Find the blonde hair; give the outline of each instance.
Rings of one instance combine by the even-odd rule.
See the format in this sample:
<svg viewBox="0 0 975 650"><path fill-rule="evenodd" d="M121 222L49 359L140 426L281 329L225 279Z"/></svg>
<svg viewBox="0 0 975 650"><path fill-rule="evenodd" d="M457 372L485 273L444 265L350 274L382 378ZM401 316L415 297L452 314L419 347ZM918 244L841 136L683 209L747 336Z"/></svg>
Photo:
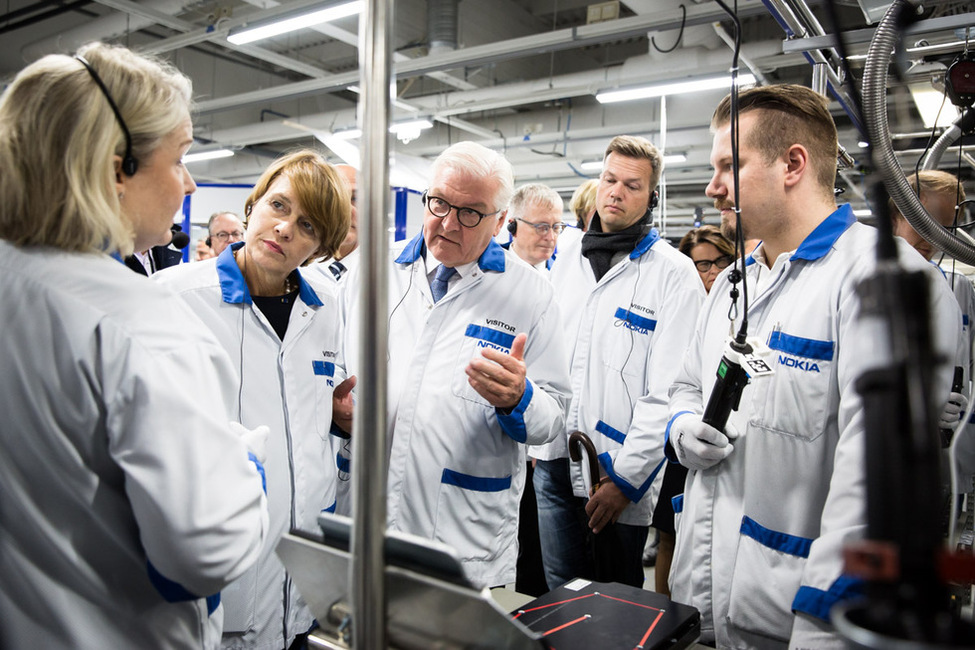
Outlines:
<svg viewBox="0 0 975 650"><path fill-rule="evenodd" d="M299 204L313 225L319 244L315 252L304 262L303 266L323 257L333 256L344 240L348 232L351 220L351 193L343 176L318 153L309 149L302 149L277 159L262 174L245 203L245 215L249 216L253 207L266 193L275 180L281 176L287 177Z"/></svg>
<svg viewBox="0 0 975 650"><path fill-rule="evenodd" d="M569 208L575 215L577 219L577 227L581 230L585 230L588 226L590 216L596 208L596 196L599 183L599 179L589 179L580 185L575 191L570 199Z"/></svg>
<svg viewBox="0 0 975 650"><path fill-rule="evenodd" d="M922 201L925 196L938 195L948 196L956 204L960 203L966 199L966 194L963 186L955 175L941 170L921 170L916 173L912 172L907 174L906 178L911 189ZM889 214L892 220L904 217L892 199L888 199ZM920 183L920 192L917 190Z"/></svg>
<svg viewBox="0 0 975 650"><path fill-rule="evenodd" d="M115 190L116 169L113 156L123 157L127 148L123 132L103 93L81 62L67 55L48 55L22 70L0 98L0 217L0 237L20 246L47 246L74 252L118 251L122 255L131 255L135 237L134 226L122 212ZM119 47L92 42L79 50L105 84L131 135L133 156L144 161L165 137L190 117L191 80L168 64Z"/></svg>

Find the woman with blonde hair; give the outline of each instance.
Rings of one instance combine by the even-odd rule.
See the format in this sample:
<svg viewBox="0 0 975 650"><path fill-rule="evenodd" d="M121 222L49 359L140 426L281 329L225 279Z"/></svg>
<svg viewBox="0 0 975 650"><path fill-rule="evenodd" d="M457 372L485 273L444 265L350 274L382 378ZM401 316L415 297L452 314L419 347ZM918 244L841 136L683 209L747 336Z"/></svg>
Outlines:
<svg viewBox="0 0 975 650"><path fill-rule="evenodd" d="M180 299L121 265L121 256L168 241L174 214L196 186L181 161L192 141L190 80L170 66L119 48L96 43L82 47L77 56L49 55L23 69L0 97L0 376L0 447L0 622L0 648L214 648L219 645L222 616L219 592L257 561L268 523L260 474L228 420L235 374L226 352Z"/></svg>
<svg viewBox="0 0 975 650"><path fill-rule="evenodd" d="M175 290L209 327L233 359L240 377L236 390L235 415L244 427L268 426L266 473L271 532L257 565L224 591L224 648L288 648L312 627L313 617L274 551L279 536L295 528L315 532L320 511L348 510L344 502L349 458L345 440L333 426L332 399L347 399L354 381L340 385L344 378L343 321L337 285L317 273L301 274L299 267L335 254L349 230L351 202L346 182L320 154L304 149L279 158L260 177L244 206L246 225L244 240L229 245L217 258L164 270L152 277Z"/></svg>

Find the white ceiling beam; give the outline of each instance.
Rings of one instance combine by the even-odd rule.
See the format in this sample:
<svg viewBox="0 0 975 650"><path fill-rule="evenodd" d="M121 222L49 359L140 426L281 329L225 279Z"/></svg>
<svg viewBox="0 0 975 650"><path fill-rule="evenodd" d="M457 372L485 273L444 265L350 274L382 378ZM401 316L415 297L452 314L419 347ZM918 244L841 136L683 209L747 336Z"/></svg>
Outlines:
<svg viewBox="0 0 975 650"><path fill-rule="evenodd" d="M531 54L553 52L583 47L630 36L642 35L648 32L678 28L681 23L680 11L666 10L652 15L638 16L580 27L576 27L512 39L409 60L395 65L394 72L397 78L427 74L432 72L519 58ZM252 104L294 98L331 91L355 83L358 77L358 72L328 76L200 102L197 108L201 114L233 109ZM723 12L711 5L698 5L688 8L686 21L688 25L708 24L725 16ZM764 13L765 9L759 4L739 10L739 17Z"/></svg>

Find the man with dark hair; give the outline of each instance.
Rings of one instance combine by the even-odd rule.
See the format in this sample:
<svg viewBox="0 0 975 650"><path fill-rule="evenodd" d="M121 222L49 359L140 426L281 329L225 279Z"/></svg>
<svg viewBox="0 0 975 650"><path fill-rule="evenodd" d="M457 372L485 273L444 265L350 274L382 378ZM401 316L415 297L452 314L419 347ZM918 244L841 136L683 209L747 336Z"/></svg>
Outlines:
<svg viewBox="0 0 975 650"><path fill-rule="evenodd" d="M662 157L654 145L642 137L617 136L608 145L596 194L596 211L583 238L568 242L552 269L552 278L565 320L562 330L569 336L573 393L564 434L550 445L529 451L537 460L534 483L539 503L540 534L548 586L554 588L577 576L642 587L644 579L642 559L653 507L662 479L664 430L667 422L667 392L689 342L705 292L691 261L663 240L651 221L656 187L662 172ZM568 463L567 436L579 430L591 439L599 458L598 490L586 493L581 467Z"/></svg>
<svg viewBox="0 0 975 650"><path fill-rule="evenodd" d="M670 582L674 600L695 605L702 614L702 639L721 648L845 648L830 624L830 607L858 593L858 582L843 573L842 546L865 533L865 472L863 407L854 384L864 371L882 363L882 344L861 318L857 285L875 270L876 230L857 223L849 205L836 206L833 191L837 150L837 132L824 97L802 86L784 85L743 90L739 99L739 197L734 192L729 97L721 102L713 118L712 177L706 191L726 220L739 210L744 237L761 239L743 273L747 286L749 335L768 344L773 375L751 379L723 431L701 422L729 336L729 318L744 316L740 300L735 311L729 272L718 276L705 303L694 340L671 392L668 454L689 469L683 497L676 498L677 541ZM930 271L933 313L958 313L952 297L935 270L902 244L899 255L903 266ZM953 356L959 334L960 316L932 321L933 341L938 354ZM935 394L948 395L952 368L942 364L935 371Z"/></svg>

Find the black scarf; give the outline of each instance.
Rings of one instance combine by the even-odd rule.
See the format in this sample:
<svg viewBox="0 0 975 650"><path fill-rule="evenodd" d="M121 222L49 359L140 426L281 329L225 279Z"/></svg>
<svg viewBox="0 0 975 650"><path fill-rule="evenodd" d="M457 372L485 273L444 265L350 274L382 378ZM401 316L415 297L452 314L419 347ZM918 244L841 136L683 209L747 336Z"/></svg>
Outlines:
<svg viewBox="0 0 975 650"><path fill-rule="evenodd" d="M583 236L581 254L588 259L598 282L613 265L612 258L619 253L629 254L650 229L649 213L632 225L621 231L611 233L601 232L601 222L597 212L593 215L589 228Z"/></svg>

